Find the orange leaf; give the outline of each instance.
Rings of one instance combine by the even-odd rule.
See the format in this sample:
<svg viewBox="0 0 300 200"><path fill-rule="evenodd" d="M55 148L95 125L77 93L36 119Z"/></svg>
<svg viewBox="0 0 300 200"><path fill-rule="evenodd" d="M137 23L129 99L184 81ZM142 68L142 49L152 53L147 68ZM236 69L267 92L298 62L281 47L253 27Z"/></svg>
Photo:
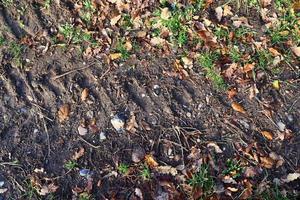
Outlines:
<svg viewBox="0 0 300 200"><path fill-rule="evenodd" d="M281 55L277 50L273 48L270 48L268 49L270 53L274 56L278 56Z"/></svg>
<svg viewBox="0 0 300 200"><path fill-rule="evenodd" d="M81 96L81 100L84 101L86 100L89 94L89 90L86 88L82 91Z"/></svg>
<svg viewBox="0 0 300 200"><path fill-rule="evenodd" d="M154 168L158 166L158 164L155 160L152 155L149 154L145 156L145 160L147 164L150 168Z"/></svg>
<svg viewBox="0 0 300 200"><path fill-rule="evenodd" d="M229 99L232 99L235 95L236 97L237 92L236 89L232 88L228 90L227 93Z"/></svg>
<svg viewBox="0 0 300 200"><path fill-rule="evenodd" d="M274 163L273 159L272 159L269 157L260 157L261 165L266 168L269 169L271 169L273 167Z"/></svg>
<svg viewBox="0 0 300 200"><path fill-rule="evenodd" d="M65 104L61 106L58 112L58 117L60 122L62 122L67 119L69 118L70 110L70 106L67 104Z"/></svg>
<svg viewBox="0 0 300 200"><path fill-rule="evenodd" d="M245 113L247 112L245 110L239 103L233 102L231 105L234 110L238 112Z"/></svg>
<svg viewBox="0 0 300 200"><path fill-rule="evenodd" d="M249 63L247 64L243 67L243 72L246 73L247 73L253 70L255 65L254 63L251 64Z"/></svg>
<svg viewBox="0 0 300 200"><path fill-rule="evenodd" d="M271 132L267 131L261 131L261 133L263 136L269 140L273 140L273 134Z"/></svg>

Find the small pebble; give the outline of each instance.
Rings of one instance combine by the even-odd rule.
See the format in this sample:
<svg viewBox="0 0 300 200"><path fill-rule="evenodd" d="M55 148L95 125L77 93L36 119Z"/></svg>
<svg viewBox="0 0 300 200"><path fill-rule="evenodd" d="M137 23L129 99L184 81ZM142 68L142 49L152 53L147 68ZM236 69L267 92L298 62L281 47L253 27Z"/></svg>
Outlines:
<svg viewBox="0 0 300 200"><path fill-rule="evenodd" d="M118 115L115 115L113 119L111 119L111 123L118 133L123 133L124 131L124 127L125 123L123 119L122 121L121 117L120 119Z"/></svg>
<svg viewBox="0 0 300 200"><path fill-rule="evenodd" d="M81 125L78 127L78 131L79 135L83 136L87 134L88 132L88 130Z"/></svg>
<svg viewBox="0 0 300 200"><path fill-rule="evenodd" d="M153 91L156 96L157 96L161 93L161 89L159 85L154 85L153 88L154 91Z"/></svg>
<svg viewBox="0 0 300 200"><path fill-rule="evenodd" d="M4 181L0 181L0 187L3 187L5 183Z"/></svg>
<svg viewBox="0 0 300 200"><path fill-rule="evenodd" d="M108 139L107 138L105 133L104 132L100 132L100 133L99 137L101 141Z"/></svg>
<svg viewBox="0 0 300 200"><path fill-rule="evenodd" d="M132 157L132 161L136 163L137 163L144 159L145 153L144 149L143 149L139 147L134 149L133 148Z"/></svg>
<svg viewBox="0 0 300 200"><path fill-rule="evenodd" d="M278 120L277 125L278 127L281 132L283 132L285 130L286 126L283 122L279 121Z"/></svg>
<svg viewBox="0 0 300 200"><path fill-rule="evenodd" d="M81 169L79 172L80 176L87 177L85 178L90 178L92 174L92 172L88 169Z"/></svg>

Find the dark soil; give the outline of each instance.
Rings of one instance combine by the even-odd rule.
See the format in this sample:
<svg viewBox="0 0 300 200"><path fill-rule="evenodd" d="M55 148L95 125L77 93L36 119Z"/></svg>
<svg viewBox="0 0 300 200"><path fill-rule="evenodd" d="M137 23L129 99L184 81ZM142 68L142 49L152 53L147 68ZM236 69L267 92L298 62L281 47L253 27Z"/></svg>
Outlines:
<svg viewBox="0 0 300 200"><path fill-rule="evenodd" d="M152 171L151 179L146 181L139 176L144 161L135 164L132 160L133 149L141 148L147 154L151 154L160 165L177 166L184 164L186 169L186 177L190 176L190 168L195 162L188 157L194 149L201 150L199 160L216 166L210 170L216 181L216 185L222 185L220 177L228 159L241 160L257 170L255 177L249 179L256 189L262 187L260 184L272 185L274 179L284 179L288 174L300 171L300 83L299 68L292 70L287 67L277 78L264 73L262 80L258 80L259 94L251 101L248 96L251 84L238 88L238 94L233 98L242 105L247 112L242 114L231 109L231 100L227 98L226 92L216 89L200 67L196 64L188 73L188 77L174 74L174 62L179 52L167 52L163 49L146 48L149 41L140 41L141 47L135 55L127 60L107 63L108 50L102 49L98 56L85 57L80 47L73 45L62 47L51 42L52 38L58 26L76 17L74 2L61 0L58 7L54 2L48 11L42 10L43 1L17 1L13 7L0 6L0 31L10 40L20 41L24 43L21 57L22 67L18 66L5 46L0 46L0 114L0 180L8 190L0 195L0 199L77 199L79 194L86 190L95 199L139 199L135 194L136 187L142 191L144 199L157 199L162 190L169 192L169 196L161 199L188 199L188 195L182 186L179 177ZM266 169L259 162L247 157L246 151L256 153L259 157L268 156L272 151L284 158L283 166ZM128 123L134 114L137 125L136 130L119 133L112 127L111 120L115 115L124 113L124 120ZM43 185L54 183L58 188L54 193L43 196L38 195L34 188L33 179ZM284 133L287 139L269 141L260 134L260 130L267 130L277 135L283 134L278 127L278 121L286 125ZM85 150L84 155L77 160L78 167L70 171L64 166L82 146ZM300 182L296 180L282 185L281 189L295 195L300 191ZM57 114L60 107L68 103L71 112L67 120L60 122ZM88 179L79 175L79 169L89 169L92 173L92 190L86 189ZM78 135L78 126L83 123L89 124L96 121L85 136ZM130 165L129 175L115 174L121 162ZM239 192L226 197L224 193L211 196L220 199L240 198L243 188L239 188ZM206 145L214 141L224 152L220 155ZM273 89L270 85L275 78L283 82L280 91ZM81 93L84 88L90 89L87 101L81 101ZM250 23L256 26L259 19L248 16ZM106 133L107 139L102 142L99 138L100 132ZM18 12L22 7L26 10L25 14ZM149 11L156 3L149 3ZM75 69L79 69L62 76L58 76ZM170 185L162 185L164 181ZM20 19L25 24L20 25ZM245 180L242 176L239 181Z"/></svg>

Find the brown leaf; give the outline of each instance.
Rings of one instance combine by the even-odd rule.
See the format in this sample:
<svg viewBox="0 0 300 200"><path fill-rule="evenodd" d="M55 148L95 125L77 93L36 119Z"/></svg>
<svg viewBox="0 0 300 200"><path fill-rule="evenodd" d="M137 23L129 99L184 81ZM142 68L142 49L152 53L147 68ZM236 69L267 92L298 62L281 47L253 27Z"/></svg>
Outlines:
<svg viewBox="0 0 300 200"><path fill-rule="evenodd" d="M233 102L231 105L234 110L238 112L245 113L247 112L245 110L239 103Z"/></svg>
<svg viewBox="0 0 300 200"><path fill-rule="evenodd" d="M154 168L158 166L158 164L155 160L151 154L149 154L145 156L145 160L147 164L150 168Z"/></svg>
<svg viewBox="0 0 300 200"><path fill-rule="evenodd" d="M38 194L44 196L50 193L52 193L56 192L56 191L58 188L59 187L53 184L55 183L52 183L48 185L44 185L39 189L41 190L37 190Z"/></svg>
<svg viewBox="0 0 300 200"><path fill-rule="evenodd" d="M65 104L61 106L58 112L58 117L60 122L62 122L68 119L70 114L70 108L69 104Z"/></svg>
<svg viewBox="0 0 300 200"><path fill-rule="evenodd" d="M204 24L200 22L196 22L198 23L195 23L195 26L197 30L197 32L199 36L204 42L206 46L214 48L214 47L218 46L217 39L211 32L207 30Z"/></svg>
<svg viewBox="0 0 300 200"><path fill-rule="evenodd" d="M233 88L232 88L228 90L227 93L229 99L232 99L235 95L236 97L237 91L237 90Z"/></svg>
<svg viewBox="0 0 300 200"><path fill-rule="evenodd" d="M261 165L266 168L269 169L271 169L272 168L274 164L274 160L269 157L260 157Z"/></svg>
<svg viewBox="0 0 300 200"><path fill-rule="evenodd" d="M274 56L279 56L282 54L280 53L274 48L270 48L268 49L270 53Z"/></svg>
<svg viewBox="0 0 300 200"><path fill-rule="evenodd" d="M244 173L245 177L249 177L247 178L251 177L255 177L253 176L257 175L257 173L254 167L246 167Z"/></svg>
<svg viewBox="0 0 300 200"><path fill-rule="evenodd" d="M89 94L89 92L88 88L86 88L82 91L81 96L81 101L85 101L87 98Z"/></svg>
<svg viewBox="0 0 300 200"><path fill-rule="evenodd" d="M247 73L253 70L255 66L255 64L253 63L251 64L250 63L246 64L243 68L243 72L246 73Z"/></svg>
<svg viewBox="0 0 300 200"><path fill-rule="evenodd" d="M260 4L261 2L262 7L266 7L270 5L272 1L273 0L260 0Z"/></svg>
<svg viewBox="0 0 300 200"><path fill-rule="evenodd" d="M78 152L75 152L75 153L72 158L73 160L77 160L83 156L85 151L86 150L82 147L81 146Z"/></svg>
<svg viewBox="0 0 300 200"><path fill-rule="evenodd" d="M112 26L116 25L121 18L121 15L118 15L114 17L110 20L111 27Z"/></svg>
<svg viewBox="0 0 300 200"><path fill-rule="evenodd" d="M127 130L132 133L133 133L137 130L135 129L138 128L138 125L136 121L135 115L132 113L131 114L130 120L127 122L126 126L126 130Z"/></svg>
<svg viewBox="0 0 300 200"><path fill-rule="evenodd" d="M296 47L291 47L291 49L296 56L299 57L300 57L300 47L298 47L294 46Z"/></svg>
<svg viewBox="0 0 300 200"><path fill-rule="evenodd" d="M273 134L271 132L267 131L261 131L261 133L263 136L269 140L273 140Z"/></svg>

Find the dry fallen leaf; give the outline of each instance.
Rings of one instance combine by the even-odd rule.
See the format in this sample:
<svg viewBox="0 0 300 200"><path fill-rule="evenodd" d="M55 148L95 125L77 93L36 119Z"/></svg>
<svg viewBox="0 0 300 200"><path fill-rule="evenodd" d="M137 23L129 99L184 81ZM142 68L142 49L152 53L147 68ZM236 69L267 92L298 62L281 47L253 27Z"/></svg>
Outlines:
<svg viewBox="0 0 300 200"><path fill-rule="evenodd" d="M231 99L237 95L237 90L233 88L232 88L228 90L227 93L229 99Z"/></svg>
<svg viewBox="0 0 300 200"><path fill-rule="evenodd" d="M284 179L284 182L288 182L286 183L291 182L300 178L300 173L291 173L289 174L288 174L286 179Z"/></svg>
<svg viewBox="0 0 300 200"><path fill-rule="evenodd" d="M233 102L231 105L234 110L238 112L245 113L247 112L245 110L239 103Z"/></svg>
<svg viewBox="0 0 300 200"><path fill-rule="evenodd" d="M232 192L237 192L239 190L237 188L229 187L227 187L228 190Z"/></svg>
<svg viewBox="0 0 300 200"><path fill-rule="evenodd" d="M281 89L280 88L280 84L279 80L274 80L272 84L273 88L277 90Z"/></svg>
<svg viewBox="0 0 300 200"><path fill-rule="evenodd" d="M300 47L294 47L296 46L292 47L291 48L291 49L296 56L299 57L300 57Z"/></svg>
<svg viewBox="0 0 300 200"><path fill-rule="evenodd" d="M8 191L8 189L6 188L0 188L0 194L2 194Z"/></svg>
<svg viewBox="0 0 300 200"><path fill-rule="evenodd" d="M145 156L145 160L147 164L150 168L154 168L158 166L158 164L155 160L151 154L149 154Z"/></svg>
<svg viewBox="0 0 300 200"><path fill-rule="evenodd" d="M122 54L120 53L112 53L111 55L110 53L110 58L111 60L115 60L121 58L122 56Z"/></svg>
<svg viewBox="0 0 300 200"><path fill-rule="evenodd" d="M208 147L213 147L216 153L223 153L223 152L219 146L215 143L213 142L209 142L211 143L208 143L207 147L210 148Z"/></svg>
<svg viewBox="0 0 300 200"><path fill-rule="evenodd" d="M81 146L78 152L75 152L75 153L72 158L73 160L77 160L83 156L85 151L86 150L82 147Z"/></svg>
<svg viewBox="0 0 300 200"><path fill-rule="evenodd" d="M231 12L231 7L229 5L225 5L224 8L223 15L225 16L229 16L234 14Z"/></svg>
<svg viewBox="0 0 300 200"><path fill-rule="evenodd" d="M112 18L111 18L110 22L111 26L112 26L116 25L121 18L121 15L118 15L116 16Z"/></svg>
<svg viewBox="0 0 300 200"><path fill-rule="evenodd" d="M215 9L216 15L216 16L219 22L221 21L223 15L223 11L222 7L218 7Z"/></svg>
<svg viewBox="0 0 300 200"><path fill-rule="evenodd" d="M61 106L58 112L58 117L60 122L62 122L68 119L69 118L70 110L70 106L67 104L65 104Z"/></svg>
<svg viewBox="0 0 300 200"><path fill-rule="evenodd" d="M272 0L260 0L260 2L262 6L262 7L266 7L271 4Z"/></svg>
<svg viewBox="0 0 300 200"><path fill-rule="evenodd" d="M155 46L158 45L162 45L165 41L166 40L159 37L153 37L153 39L152 37L150 41L151 45Z"/></svg>
<svg viewBox="0 0 300 200"><path fill-rule="evenodd" d="M172 176L176 176L177 174L177 169L171 166L158 166L156 169L157 172L163 174L171 174Z"/></svg>
<svg viewBox="0 0 300 200"><path fill-rule="evenodd" d="M274 56L279 56L282 54L280 53L274 48L268 48L269 52Z"/></svg>
<svg viewBox="0 0 300 200"><path fill-rule="evenodd" d="M261 133L263 136L269 140L273 140L273 134L271 132L267 131L261 131Z"/></svg>
<svg viewBox="0 0 300 200"><path fill-rule="evenodd" d="M56 191L58 188L59 187L53 184L55 183L52 183L48 185L44 185L39 189L41 190L37 190L38 194L44 196L50 193L52 193L56 192Z"/></svg>
<svg viewBox="0 0 300 200"><path fill-rule="evenodd" d="M89 94L89 92L88 88L86 88L82 91L81 96L81 101L85 101L87 98Z"/></svg>
<svg viewBox="0 0 300 200"><path fill-rule="evenodd" d="M255 66L255 65L256 64L252 63L253 64L250 63L246 64L243 68L243 72L246 73L247 73L253 70Z"/></svg>
<svg viewBox="0 0 300 200"><path fill-rule="evenodd" d="M266 168L269 169L271 169L272 168L274 164L274 160L269 157L260 157L261 165Z"/></svg>
<svg viewBox="0 0 300 200"><path fill-rule="evenodd" d="M171 15L171 13L167 7L166 7L162 9L161 12L161 16L160 17L165 20L169 19Z"/></svg>

